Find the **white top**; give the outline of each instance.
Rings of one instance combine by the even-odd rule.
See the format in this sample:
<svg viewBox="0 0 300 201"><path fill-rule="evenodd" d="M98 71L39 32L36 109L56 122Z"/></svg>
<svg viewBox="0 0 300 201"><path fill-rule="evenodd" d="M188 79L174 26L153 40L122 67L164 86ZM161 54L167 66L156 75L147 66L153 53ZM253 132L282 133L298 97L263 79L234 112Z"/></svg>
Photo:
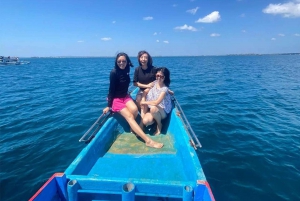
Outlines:
<svg viewBox="0 0 300 201"><path fill-rule="evenodd" d="M154 101L158 99L159 95L163 92L167 93L166 94L164 98L159 105L160 107L164 109L166 113L170 113L170 112L172 108L171 97L169 93L168 92L168 87L165 86L161 88L158 88L158 84L156 82L155 84L150 90L147 95L146 100L147 101Z"/></svg>

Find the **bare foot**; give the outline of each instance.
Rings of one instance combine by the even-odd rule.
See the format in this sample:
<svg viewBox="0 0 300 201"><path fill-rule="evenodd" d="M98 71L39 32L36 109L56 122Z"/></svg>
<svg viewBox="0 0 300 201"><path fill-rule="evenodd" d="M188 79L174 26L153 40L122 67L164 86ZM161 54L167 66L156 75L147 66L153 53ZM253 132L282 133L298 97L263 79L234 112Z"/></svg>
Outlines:
<svg viewBox="0 0 300 201"><path fill-rule="evenodd" d="M146 146L154 148L162 148L163 147L163 143L156 142L152 140L148 140L150 141L146 142Z"/></svg>

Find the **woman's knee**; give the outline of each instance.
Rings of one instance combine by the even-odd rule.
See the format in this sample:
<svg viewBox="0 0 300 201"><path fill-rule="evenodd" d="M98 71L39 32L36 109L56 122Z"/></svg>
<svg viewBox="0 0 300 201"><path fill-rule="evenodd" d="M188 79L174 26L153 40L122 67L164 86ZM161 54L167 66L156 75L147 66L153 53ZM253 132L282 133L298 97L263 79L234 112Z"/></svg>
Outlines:
<svg viewBox="0 0 300 201"><path fill-rule="evenodd" d="M126 108L125 108L121 110L120 113L124 118L128 121L132 119L135 119L134 115L131 111Z"/></svg>
<svg viewBox="0 0 300 201"><path fill-rule="evenodd" d="M155 114L160 111L159 110L156 106L155 106L154 106L150 108L150 112L151 114Z"/></svg>
<svg viewBox="0 0 300 201"><path fill-rule="evenodd" d="M152 124L153 123L153 119L152 116L148 115L145 115L143 119L142 120L143 124L147 126Z"/></svg>
<svg viewBox="0 0 300 201"><path fill-rule="evenodd" d="M142 119L143 124L146 125L147 125L149 120L147 119L149 118L145 117Z"/></svg>

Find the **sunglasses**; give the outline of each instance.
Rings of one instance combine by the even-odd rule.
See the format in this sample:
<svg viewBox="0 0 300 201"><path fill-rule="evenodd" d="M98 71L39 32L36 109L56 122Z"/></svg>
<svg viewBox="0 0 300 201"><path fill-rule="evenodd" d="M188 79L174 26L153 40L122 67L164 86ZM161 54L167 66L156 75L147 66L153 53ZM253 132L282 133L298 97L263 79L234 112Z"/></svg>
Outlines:
<svg viewBox="0 0 300 201"><path fill-rule="evenodd" d="M156 75L156 78L159 78L164 79L165 76L161 75Z"/></svg>
<svg viewBox="0 0 300 201"><path fill-rule="evenodd" d="M121 60L116 62L119 64L123 63L127 63L127 61L125 60Z"/></svg>

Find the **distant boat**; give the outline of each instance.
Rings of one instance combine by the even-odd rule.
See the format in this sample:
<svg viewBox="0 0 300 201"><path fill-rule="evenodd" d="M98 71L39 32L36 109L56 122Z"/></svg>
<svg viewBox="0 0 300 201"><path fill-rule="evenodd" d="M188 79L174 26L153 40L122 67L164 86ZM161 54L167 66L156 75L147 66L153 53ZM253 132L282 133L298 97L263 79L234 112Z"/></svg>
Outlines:
<svg viewBox="0 0 300 201"><path fill-rule="evenodd" d="M13 57L7 56L9 57L0 56L0 65L5 65L3 66L12 65L17 65L28 64L31 62L27 61L20 61L18 57Z"/></svg>
<svg viewBox="0 0 300 201"><path fill-rule="evenodd" d="M138 201L166 200L173 201L183 200L186 201L215 201L214 197L205 176L201 165L196 153L195 149L201 145L186 118L177 100L173 97L172 102L174 106L170 115L164 120L163 124L162 135L154 137L159 141L164 143L164 147L160 149L155 149L147 147L140 139L130 132L129 126L123 117L116 113L112 113L100 116L90 129L85 133L79 141L89 143L79 154L69 166L64 173L55 173L36 193L29 201L50 201L67 200L71 201L90 200L115 200ZM131 94L134 98L138 90L137 88ZM148 132L154 128L149 128Z"/></svg>

